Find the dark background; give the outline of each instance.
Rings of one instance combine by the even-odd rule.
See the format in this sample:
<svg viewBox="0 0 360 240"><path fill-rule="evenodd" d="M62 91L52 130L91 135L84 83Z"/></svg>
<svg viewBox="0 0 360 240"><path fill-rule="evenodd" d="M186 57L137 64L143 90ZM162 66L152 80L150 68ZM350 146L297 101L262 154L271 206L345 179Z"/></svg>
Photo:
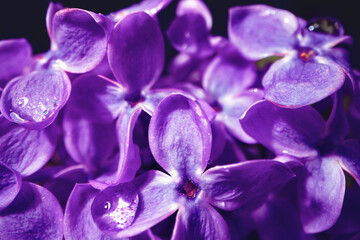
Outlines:
<svg viewBox="0 0 360 240"><path fill-rule="evenodd" d="M355 4L355 0L328 1L289 0L272 0L264 1L242 0L207 0L206 2L213 16L213 25L212 34L227 36L227 30L228 8L234 6L254 4L261 3L270 5L274 7L286 9L299 16L305 19L309 19L319 16L330 16L339 20L343 25L345 29L345 33L353 37L354 41L352 45L346 48L349 50L351 63L354 68L360 69L360 38L360 13L359 9ZM45 0L2 0L0 7L0 39L19 38L25 38L29 41L33 48L34 53L46 52L49 48L49 41L46 30L45 21L45 17L46 11L49 1ZM116 0L108 1L104 0L100 1L61 0L60 2L66 7L81 8L99 13L107 14L137 2L139 0ZM175 10L177 1L173 1L169 6L158 15L160 19L162 30L165 31L168 27L175 15ZM167 59L176 53L167 45Z"/></svg>

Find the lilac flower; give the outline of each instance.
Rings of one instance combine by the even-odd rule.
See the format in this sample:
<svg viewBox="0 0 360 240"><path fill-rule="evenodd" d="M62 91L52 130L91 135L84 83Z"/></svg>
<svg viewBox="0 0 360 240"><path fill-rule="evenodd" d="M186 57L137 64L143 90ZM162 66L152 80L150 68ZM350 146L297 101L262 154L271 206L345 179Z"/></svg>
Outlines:
<svg viewBox="0 0 360 240"><path fill-rule="evenodd" d="M253 198L264 194L290 179L293 175L289 168L279 162L268 160L252 161L212 168L204 172L210 156L212 135L209 123L206 116L197 103L181 95L172 95L163 100L158 106L151 119L149 130L149 142L151 150L156 160L168 174L154 170L149 171L138 177L134 181L139 197L136 215L131 225L118 232L113 236L120 237L133 236L153 226L178 210L176 223L173 232L172 239L229 239L228 227L221 215L212 206L225 210L234 210Z"/></svg>
<svg viewBox="0 0 360 240"><path fill-rule="evenodd" d="M306 22L287 11L264 5L252 5L248 6L230 8L229 29L229 38L247 58L256 60L275 55L284 57L272 65L264 76L262 81L265 91L265 98L270 101L282 106L297 108L317 102L337 91L343 85L346 74L351 77L345 55L342 49L332 48L339 43L349 40L350 36L344 36L344 32L341 25L336 23L338 28L328 34L319 32L319 25L312 24L306 29Z"/></svg>
<svg viewBox="0 0 360 240"><path fill-rule="evenodd" d="M343 124L338 125L339 121L337 118L341 117L341 104L335 101L333 112L327 124L316 110L308 106L297 109L287 109L278 107L267 101L260 101L249 109L244 117L240 120L246 132L272 151L278 155L286 155L299 160L304 164L303 172L297 175L298 179L298 194L300 210L300 214L303 227L306 233L317 233L328 229L334 225L340 214L344 197L345 189L345 177L343 170L349 172L356 180L359 184L360 164L358 154L358 144L352 140L344 140L344 128L340 127L335 128L331 125L343 126ZM328 132L325 139L325 130Z"/></svg>

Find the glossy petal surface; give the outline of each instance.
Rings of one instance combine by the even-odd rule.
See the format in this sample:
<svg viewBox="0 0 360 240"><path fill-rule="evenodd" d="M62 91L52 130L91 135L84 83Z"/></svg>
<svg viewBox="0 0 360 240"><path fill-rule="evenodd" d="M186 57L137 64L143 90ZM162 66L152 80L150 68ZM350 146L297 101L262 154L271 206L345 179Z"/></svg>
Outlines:
<svg viewBox="0 0 360 240"><path fill-rule="evenodd" d="M67 75L61 70L50 69L48 70L34 71L29 74L15 78L6 85L1 97L1 110L4 116L11 121L33 129L41 129L52 123L60 110L68 100L71 89L71 84Z"/></svg>
<svg viewBox="0 0 360 240"><path fill-rule="evenodd" d="M300 204L300 213L304 231L307 233L317 233L328 229L334 225L340 215L342 207L345 191L345 176L340 166L337 162L337 157L327 157L322 159L318 158L312 159L305 163L306 175L300 182L299 190Z"/></svg>
<svg viewBox="0 0 360 240"><path fill-rule="evenodd" d="M229 37L233 44L238 47L241 52L247 57L251 59L256 60L273 55L281 55L291 50L296 42L296 35L298 28L296 16L285 10L278 9L264 5L253 5L249 6L230 8L229 15L228 31Z"/></svg>
<svg viewBox="0 0 360 240"><path fill-rule="evenodd" d="M0 211L2 210L10 204L15 198L19 191L21 187L22 180L19 174L15 171L5 165L4 163L0 162Z"/></svg>
<svg viewBox="0 0 360 240"><path fill-rule="evenodd" d="M83 73L89 71L101 62L106 53L107 39L105 32L102 27L98 24L93 16L90 12L80 9L70 9L69 8L58 11L53 18L51 50L55 52L56 64L63 70L74 73Z"/></svg>
<svg viewBox="0 0 360 240"><path fill-rule="evenodd" d="M201 187L209 198L210 203L224 210L233 210L243 205L254 198L270 192L276 187L285 183L294 176L291 170L284 164L271 160L253 160L237 164L219 166L211 168L204 173L202 179Z"/></svg>
<svg viewBox="0 0 360 240"><path fill-rule="evenodd" d="M13 202L5 209L0 212L0 223L1 239L22 239L26 240L35 239L48 239L61 240L63 237L63 212L57 200L49 191L44 188L34 184L24 182L19 193Z"/></svg>
<svg viewBox="0 0 360 240"><path fill-rule="evenodd" d="M41 130L30 130L10 122L0 115L0 153L1 151L0 161L18 172L23 176L27 176L39 170L51 157L55 151L58 135L57 129L51 127Z"/></svg>
<svg viewBox="0 0 360 240"><path fill-rule="evenodd" d="M308 106L302 108L294 109L281 108L267 101L260 101L252 106L246 113L244 117L240 121L245 132L274 152L280 154L286 154L298 157L304 157L316 155L317 151L314 146L320 139L324 133L325 123L320 114L314 109Z"/></svg>
<svg viewBox="0 0 360 240"><path fill-rule="evenodd" d="M160 103L152 116L149 128L149 140L150 148L157 162L169 173L174 177L178 175L195 176L199 176L204 170L210 157L211 147L211 129L206 116L197 103L181 95L171 95Z"/></svg>
<svg viewBox="0 0 360 240"><path fill-rule="evenodd" d="M321 100L335 92L343 85L345 78L345 74L342 68L334 62L329 59L319 56L315 57L313 60L305 61L300 58L296 55L290 55L275 62L270 68L264 76L262 81L265 91L265 98L279 105L295 108L311 104Z"/></svg>
<svg viewBox="0 0 360 240"><path fill-rule="evenodd" d="M193 204L179 209L177 216L175 225L172 236L172 240L199 239L230 239L230 235L228 227L222 216L211 206L205 202L204 204L200 203L201 204Z"/></svg>
<svg viewBox="0 0 360 240"><path fill-rule="evenodd" d="M110 37L108 51L109 64L116 78L130 93L137 92L151 87L155 81L157 81L163 69L164 63L164 42L162 34L158 24L154 19L147 14L142 12L138 12L129 15L117 24L113 30Z"/></svg>

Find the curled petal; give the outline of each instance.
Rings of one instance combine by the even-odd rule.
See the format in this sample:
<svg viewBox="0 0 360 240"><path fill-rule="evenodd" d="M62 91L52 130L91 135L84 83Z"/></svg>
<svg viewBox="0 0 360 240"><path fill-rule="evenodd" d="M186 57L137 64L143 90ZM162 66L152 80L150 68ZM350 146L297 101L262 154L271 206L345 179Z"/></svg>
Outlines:
<svg viewBox="0 0 360 240"><path fill-rule="evenodd" d="M61 3L56 3L50 2L47 9L46 16L46 26L48 34L51 40L52 36L52 32L53 18L56 12L64 8Z"/></svg>
<svg viewBox="0 0 360 240"><path fill-rule="evenodd" d="M317 150L315 149L315 145L323 135L325 126L325 123L321 115L314 109L308 106L302 108L294 109L281 108L267 101L261 101L251 106L242 118L240 122L245 132L274 152L278 154L285 154L297 157L304 157L317 155Z"/></svg>
<svg viewBox="0 0 360 240"><path fill-rule="evenodd" d="M316 57L312 60L307 60L305 61L296 55L290 55L275 62L270 68L264 76L262 81L265 91L265 99L273 102L279 105L294 108L305 106L319 101L336 92L343 84L345 80L345 74L341 66L329 59L319 56Z"/></svg>
<svg viewBox="0 0 360 240"><path fill-rule="evenodd" d="M59 240L63 239L63 213L59 203L55 197L46 189L35 184L23 182L21 189L14 201L5 209L0 212L0 223L1 239L50 239Z"/></svg>
<svg viewBox="0 0 360 240"><path fill-rule="evenodd" d="M0 63L1 61L0 70L0 87L3 87L3 85L14 77L21 75L24 71L25 66L29 63L32 55L32 49L30 45L26 39L11 39L5 40L0 41Z"/></svg>
<svg viewBox="0 0 360 240"><path fill-rule="evenodd" d="M357 182L360 186L360 145L358 141L354 139L345 140L342 144L337 147L336 152L339 158L338 160L341 167L353 177Z"/></svg>
<svg viewBox="0 0 360 240"><path fill-rule="evenodd" d="M190 205L190 204L185 207L180 208L176 218L175 226L173 232L171 240L194 239L224 239L222 240L230 239L230 234L228 226L223 218L213 207L206 203L199 203Z"/></svg>
<svg viewBox="0 0 360 240"><path fill-rule="evenodd" d="M66 71L74 73L83 73L89 71L101 62L106 53L107 41L107 37L105 31L97 22L96 16L90 12L80 9L71 9L67 8L59 11L54 15L52 29L52 36L51 49L54 53L57 66Z"/></svg>
<svg viewBox="0 0 360 240"><path fill-rule="evenodd" d="M58 137L58 131L54 125L42 130L32 130L24 128L16 124L10 122L5 118L0 116L0 161L20 173L23 177L28 176L40 169L51 157L54 153Z"/></svg>
<svg viewBox="0 0 360 240"><path fill-rule="evenodd" d="M298 29L298 24L296 16L285 10L278 9L265 5L249 5L251 6L237 7L230 8L229 15L228 32L229 38L232 42L244 55L250 59L256 60L274 55L282 55L291 50L297 41L296 36Z"/></svg>
<svg viewBox="0 0 360 240"><path fill-rule="evenodd" d="M330 157L332 156L321 159L317 158L309 160L305 163L305 175L300 177L299 186L300 213L304 231L307 233L316 233L324 231L328 229L334 225L340 215L343 203L345 191L345 176L340 166L337 161L337 157Z"/></svg>
<svg viewBox="0 0 360 240"><path fill-rule="evenodd" d="M139 12L128 15L124 19L117 23L110 36L108 51L109 64L116 78L130 93L137 92L150 88L159 77L163 69L164 63L164 40L159 25L154 19L144 12Z"/></svg>
<svg viewBox="0 0 360 240"><path fill-rule="evenodd" d="M294 175L288 166L279 162L271 160L253 160L236 164L213 167L208 170L203 174L201 186L202 190L206 192L206 194L209 198L210 203L224 210L233 210L243 205L252 199L272 191L276 187L285 183L294 176Z"/></svg>
<svg viewBox="0 0 360 240"><path fill-rule="evenodd" d="M326 134L328 138L333 140L335 142L342 142L348 134L350 130L349 125L344 108L342 101L342 94L338 93L334 95L334 102L332 110L328 120L327 119L326 126Z"/></svg>
<svg viewBox="0 0 360 240"><path fill-rule="evenodd" d="M197 103L181 95L171 95L163 100L156 109L151 119L149 127L149 142L150 148L157 162L172 176L182 175L186 175L190 177L195 176L200 176L204 170L210 157L212 136L210 125L205 114Z"/></svg>
<svg viewBox="0 0 360 240"><path fill-rule="evenodd" d="M178 16L182 16L186 14L198 14L202 16L206 23L206 27L209 32L212 26L212 18L210 10L208 8L204 2L200 0L192 0L190 1L180 1L177 6L176 11L176 15Z"/></svg>
<svg viewBox="0 0 360 240"><path fill-rule="evenodd" d="M19 191L21 187L22 180L20 175L17 172L10 168L0 161L0 211L2 210L10 204L15 198Z"/></svg>
<svg viewBox="0 0 360 240"><path fill-rule="evenodd" d="M8 119L13 122L20 124L25 127L33 129L43 129L52 123L60 110L65 104L69 97L71 89L71 83L67 75L61 70L50 69L48 70L35 71L29 74L15 78L7 84L2 94L0 108L3 115Z"/></svg>

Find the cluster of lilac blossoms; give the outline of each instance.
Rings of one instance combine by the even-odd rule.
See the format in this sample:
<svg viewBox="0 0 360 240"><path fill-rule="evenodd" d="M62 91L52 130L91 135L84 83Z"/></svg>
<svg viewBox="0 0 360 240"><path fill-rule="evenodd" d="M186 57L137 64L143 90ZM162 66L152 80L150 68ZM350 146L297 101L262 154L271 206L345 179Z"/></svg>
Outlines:
<svg viewBox="0 0 360 240"><path fill-rule="evenodd" d="M106 15L76 8L67 8L58 3L50 3L46 15L46 25L51 44L47 52L33 55L31 46L26 39L0 39L0 240L19 239L100 240L121 239L261 239L271 240L294 239L360 239L360 143L360 111L359 72L350 66L347 51L338 44L350 44L352 40L337 20L324 17L305 20L285 10L259 4L229 8L228 36L211 36L212 14L202 0L181 0L177 2L176 13L168 29L161 29L157 13L165 10L172 0L144 0L139 3ZM178 52L169 62L165 63L165 40Z"/></svg>

